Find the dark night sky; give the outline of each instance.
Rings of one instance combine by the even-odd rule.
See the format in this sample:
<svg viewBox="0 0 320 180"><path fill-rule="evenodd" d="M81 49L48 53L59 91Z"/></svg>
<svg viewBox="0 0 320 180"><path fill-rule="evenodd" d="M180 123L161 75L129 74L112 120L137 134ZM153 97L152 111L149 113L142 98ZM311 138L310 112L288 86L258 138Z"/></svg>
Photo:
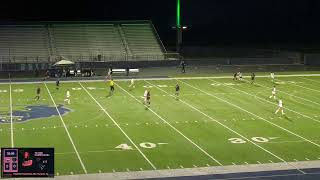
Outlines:
<svg viewBox="0 0 320 180"><path fill-rule="evenodd" d="M273 44L280 43L319 44L320 24L320 0L181 0L182 4L182 23L193 26L190 30L184 33L184 40L185 44L194 45L228 44L245 43ZM6 3L1 1L0 10L0 19L4 21L27 20L31 21L36 20L138 20L151 19L154 23L159 31L161 37L167 45L174 42L175 33L170 27L175 24L175 0L91 0L85 1L81 0L75 1L25 1L21 2L12 0Z"/></svg>

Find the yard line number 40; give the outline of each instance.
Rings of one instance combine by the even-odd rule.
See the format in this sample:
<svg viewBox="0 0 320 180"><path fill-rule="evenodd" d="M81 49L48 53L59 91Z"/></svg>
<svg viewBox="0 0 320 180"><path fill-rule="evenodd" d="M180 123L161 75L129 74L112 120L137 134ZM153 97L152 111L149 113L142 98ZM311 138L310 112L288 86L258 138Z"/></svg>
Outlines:
<svg viewBox="0 0 320 180"><path fill-rule="evenodd" d="M140 143L139 146L143 148L148 149L156 148L157 146L157 144L148 142L142 142L144 143ZM131 150L133 149L131 145L130 147L128 144L121 144L115 147L117 149L127 150ZM157 143L160 144L168 144L166 143Z"/></svg>

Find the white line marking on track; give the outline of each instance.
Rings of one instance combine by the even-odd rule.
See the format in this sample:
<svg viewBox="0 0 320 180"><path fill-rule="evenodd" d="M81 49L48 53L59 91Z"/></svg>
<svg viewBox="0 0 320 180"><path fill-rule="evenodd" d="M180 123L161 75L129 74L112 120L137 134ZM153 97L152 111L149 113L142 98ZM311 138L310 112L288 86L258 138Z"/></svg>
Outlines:
<svg viewBox="0 0 320 180"><path fill-rule="evenodd" d="M313 91L318 92L320 92L319 90L314 89L303 86L296 84L291 84L290 82L290 85L296 86L301 88ZM277 80L284 82L282 80L278 79Z"/></svg>
<svg viewBox="0 0 320 180"><path fill-rule="evenodd" d="M267 152L270 154L283 162L288 163L286 164L290 165L302 173L306 173L301 170L293 165L289 163L280 157L276 155L270 151L257 144L249 139L240 134L227 126L216 120L206 114L202 112L196 108L190 105L187 104L189 103L184 103L186 104L190 107L211 119L228 129L238 135L255 145L266 152ZM240 107L222 99L204 91L189 84L183 81L179 80L177 80L187 85L204 93L210 96L212 96L220 100L238 108L244 111L249 113L249 114L253 115L258 118L266 121L273 124L275 124L267 120L263 119L263 118L248 111L243 109ZM288 131L294 134L294 133L288 130L286 131ZM299 137L304 138L298 135L296 135ZM307 140L313 143L315 143L309 140ZM183 102L182 100L179 101ZM303 138L306 140L308 139ZM278 126L277 124L276 126Z"/></svg>
<svg viewBox="0 0 320 180"><path fill-rule="evenodd" d="M272 160L269 160L269 162L274 163Z"/></svg>
<svg viewBox="0 0 320 180"><path fill-rule="evenodd" d="M143 157L151 166L154 169L158 169L155 166L147 157L134 142L126 133L120 126L106 110L91 94L81 83L80 81L79 83L80 85L87 93L96 103L102 110L112 121L120 130L125 136L135 147Z"/></svg>
<svg viewBox="0 0 320 180"><path fill-rule="evenodd" d="M74 149L79 160L84 172L85 172L86 175L87 173L87 171L85 166L76 147L70 134L68 128L67 128L65 123L54 100L49 89L46 84L45 82L44 84L51 99L59 115L61 121L64 127L66 132L73 147L73 149Z"/></svg>
<svg viewBox="0 0 320 180"><path fill-rule="evenodd" d="M185 80L192 79L209 79L207 78L214 79L226 79L233 78L230 76L216 76L214 77L210 76L207 76L203 77L181 77L163 78L143 78L135 79L135 81L155 80L173 80L180 79L180 80L187 79ZM281 75L277 75L277 77L319 77L320 75L320 74L285 74ZM69 83L78 83L79 81L84 82L105 82L105 79L100 79L98 80L71 80L63 81L63 80L60 82ZM55 81L34 81L32 82L12 82L12 84L27 84L46 83L55 83ZM260 78L270 77L270 75L260 75L255 77ZM116 81L128 81L132 79L130 79L119 79ZM0 82L0 84L9 84L6 82ZM242 76L245 78L250 78L250 76Z"/></svg>
<svg viewBox="0 0 320 180"><path fill-rule="evenodd" d="M189 86L202 92L207 94L208 95L220 100L234 107L254 116L272 125L281 129L286 132L302 139L318 147L320 147L320 145L310 140L287 129L279 125L267 120L267 119L260 117L260 116L253 113L239 106L221 98L211 94L198 88L191 85L190 84L183 81L177 80Z"/></svg>
<svg viewBox="0 0 320 180"><path fill-rule="evenodd" d="M296 98L304 100L310 102L314 104L320 105L320 103L315 102L308 99L307 99L297 96L294 95L283 91L278 90L278 92L281 92L290 96L296 97ZM270 87L260 84L256 83L256 85L258 85L262 87L269 88L270 88ZM245 81L249 82L246 80L245 80Z"/></svg>
<svg viewBox="0 0 320 180"><path fill-rule="evenodd" d="M246 94L250 96L255 97L259 99L274 105L277 106L277 104L269 101L265 99L258 96L256 96L252 94L236 88L229 86L227 86L227 87L243 93L244 94ZM284 109L288 110L289 111L299 115L307 118L320 123L320 121L313 118L309 116L303 114L299 112L293 110L286 107ZM207 79L209 80L216 83L219 83L219 81L211 80L213 79ZM270 119L273 119L271 116ZM249 82L248 80L247 82Z"/></svg>
<svg viewBox="0 0 320 180"><path fill-rule="evenodd" d="M293 167L299 171L301 171L303 174L304 172L299 169L293 165L289 163L280 157L276 155L270 151L264 148L248 138L247 138L241 134L230 128L224 124L215 119L203 112L196 108L190 104L186 102L181 99L180 98L180 102L181 102L188 106L194 110L198 112L208 118L222 126L232 132L246 140L259 148L275 157L283 162L284 162ZM162 89L158 87L155 87L167 94L169 94L169 93ZM151 85L153 85L153 84L147 81L145 81ZM205 93L207 92L202 91ZM181 81L181 82L185 83L182 81ZM179 79L178 81L180 81ZM173 96L172 94L171 96Z"/></svg>
<svg viewBox="0 0 320 180"><path fill-rule="evenodd" d="M307 80L313 82L320 83L320 81L315 80L306 78L304 77L298 77L301 79Z"/></svg>
<svg viewBox="0 0 320 180"><path fill-rule="evenodd" d="M11 135L11 146L13 149L14 145L14 139L13 124L13 114L12 99L12 91L11 82L11 78L10 81L9 87L10 97L10 119Z"/></svg>
<svg viewBox="0 0 320 180"><path fill-rule="evenodd" d="M187 140L201 151L211 159L215 161L217 163L222 166L222 163L221 163L206 151L190 139L186 136L180 131L173 126L167 121L163 118L157 113L150 108L149 107L150 112L152 112L154 114L166 124L168 125L179 134L185 138ZM141 103L141 101L139 100L134 96L124 89L119 85L116 82L116 85L130 96L135 99L138 103Z"/></svg>

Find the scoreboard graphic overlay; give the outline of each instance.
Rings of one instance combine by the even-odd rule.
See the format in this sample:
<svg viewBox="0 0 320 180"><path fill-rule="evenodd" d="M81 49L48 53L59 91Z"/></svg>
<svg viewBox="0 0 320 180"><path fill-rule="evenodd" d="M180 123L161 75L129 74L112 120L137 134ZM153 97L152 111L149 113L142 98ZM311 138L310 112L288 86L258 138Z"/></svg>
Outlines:
<svg viewBox="0 0 320 180"><path fill-rule="evenodd" d="M1 148L1 178L9 178L30 177L54 177L54 148Z"/></svg>

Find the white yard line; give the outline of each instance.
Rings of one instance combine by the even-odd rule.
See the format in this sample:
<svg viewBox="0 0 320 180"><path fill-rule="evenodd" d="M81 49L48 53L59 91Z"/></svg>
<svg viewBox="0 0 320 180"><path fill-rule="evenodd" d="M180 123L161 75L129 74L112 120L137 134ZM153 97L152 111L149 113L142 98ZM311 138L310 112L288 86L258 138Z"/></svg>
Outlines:
<svg viewBox="0 0 320 180"><path fill-rule="evenodd" d="M87 174L87 171L85 166L75 145L74 142L64 121L61 114L60 113L58 108L56 104L50 91L45 82L44 84L51 99L59 115L61 121L64 127L69 139L78 158L85 174Z"/></svg>
<svg viewBox="0 0 320 180"><path fill-rule="evenodd" d="M278 92L281 92L288 95L288 96L292 96L298 98L298 99L302 99L302 100L310 102L314 104L320 105L320 103L312 101L308 99L306 99L302 97L296 96L292 94L282 91L277 89ZM266 88L272 88L261 84L259 84L255 82L255 84Z"/></svg>
<svg viewBox="0 0 320 180"><path fill-rule="evenodd" d="M197 148L207 156L218 164L222 166L223 166L221 162L220 162L211 155L206 151L194 142L189 138L186 136L180 131L173 126L167 121L157 113L150 108L149 109L150 113L151 112L164 122L164 123L168 125L175 131L183 137ZM125 92L131 97L136 100L139 104L141 104L141 100L138 99L130 93L121 87L119 84L115 83L121 90Z"/></svg>
<svg viewBox="0 0 320 180"><path fill-rule="evenodd" d="M313 82L320 83L320 81L315 80L302 77L298 77L298 78L306 80Z"/></svg>
<svg viewBox="0 0 320 180"><path fill-rule="evenodd" d="M126 133L114 119L106 110L91 94L81 83L80 81L79 83L80 85L86 92L95 102L101 109L113 122L120 130L125 136L135 147L143 157L151 166L152 168L156 170L157 169L156 167L147 157L134 142Z"/></svg>
<svg viewBox="0 0 320 180"><path fill-rule="evenodd" d="M306 87L300 85L294 84L288 84L291 85L305 89L317 92L320 92L319 90L314 89ZM275 79L283 82L286 82L284 81L279 79Z"/></svg>
<svg viewBox="0 0 320 180"><path fill-rule="evenodd" d="M211 96L232 106L256 117L282 130L287 132L288 133L300 138L320 148L320 145L304 137L289 130L268 120L247 110L242 108L241 107L223 99L219 97L213 95L209 93L191 85L190 84L180 80L177 80L197 90L207 94L209 96Z"/></svg>
<svg viewBox="0 0 320 180"><path fill-rule="evenodd" d="M13 124L13 114L12 99L12 89L11 84L10 82L9 88L10 94L9 92L10 96L10 117L11 133L11 146L13 149L14 145L14 139Z"/></svg>
<svg viewBox="0 0 320 180"><path fill-rule="evenodd" d="M240 89L229 86L228 86L221 84L224 86L235 90L244 93L242 94L247 94L247 95L255 97L271 104L275 105L276 108L277 106L277 104L269 101L256 95L251 94L247 92L240 90ZM311 117L298 112L290 109L286 107L284 109L288 110L289 111L300 115L304 117L312 120L316 122L320 123L320 121ZM220 83L220 82L210 79L207 80L209 80L216 83Z"/></svg>
<svg viewBox="0 0 320 180"><path fill-rule="evenodd" d="M304 172L295 166L289 163L282 158L268 150L264 148L248 138L241 134L224 124L208 115L197 108L188 103L184 101L181 98L178 100L192 109L198 112L204 116L219 124L220 125L233 133L241 137L254 145L264 151L283 162L288 164L289 165L293 167L302 173L306 173ZM151 83L147 81L146 82L152 85L163 92L169 95L171 95L170 94L161 88L157 86L155 86ZM170 96L174 97L176 96L172 95Z"/></svg>
<svg viewBox="0 0 320 180"><path fill-rule="evenodd" d="M156 78L136 78L135 81L154 80L173 80L177 79L181 80L196 79L206 79L210 78L215 79L222 79L227 78L231 79L233 78L232 74L231 76L218 76L212 77L214 76L195 77L174 77ZM290 74L286 75L277 75L277 77L319 77L320 75L320 74ZM106 80L104 79L87 80L83 80L79 79L80 80L71 80L63 81L65 80L61 80L59 81L65 83L84 82L103 82ZM38 80L40 81L28 82L12 82L12 84L25 84L44 83L55 83L55 81L54 80L50 81L44 81ZM255 77L260 78L270 77L270 75L260 75ZM117 81L130 81L132 78L128 79L117 79ZM0 82L0 84L8 84L8 82ZM243 78L249 78L252 76L243 76Z"/></svg>

